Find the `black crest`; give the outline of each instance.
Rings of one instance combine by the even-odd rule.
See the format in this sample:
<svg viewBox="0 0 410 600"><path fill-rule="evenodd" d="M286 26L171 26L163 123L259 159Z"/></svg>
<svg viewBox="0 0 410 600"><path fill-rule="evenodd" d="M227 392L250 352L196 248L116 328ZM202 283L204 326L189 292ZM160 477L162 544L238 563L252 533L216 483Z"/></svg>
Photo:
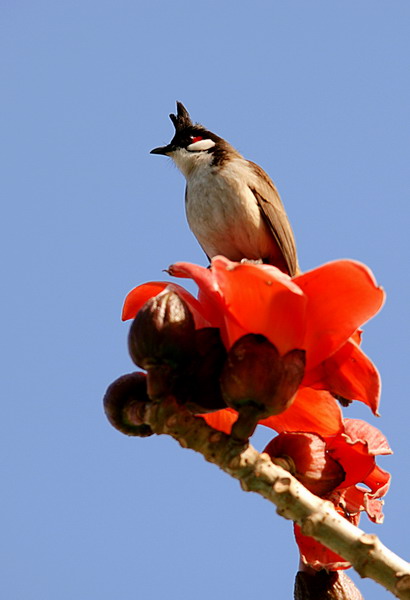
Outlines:
<svg viewBox="0 0 410 600"><path fill-rule="evenodd" d="M169 116L171 120L174 125L176 132L182 131L187 128L193 126L193 123L188 112L184 106L181 102L177 101L176 106L177 104L177 115L171 114Z"/></svg>

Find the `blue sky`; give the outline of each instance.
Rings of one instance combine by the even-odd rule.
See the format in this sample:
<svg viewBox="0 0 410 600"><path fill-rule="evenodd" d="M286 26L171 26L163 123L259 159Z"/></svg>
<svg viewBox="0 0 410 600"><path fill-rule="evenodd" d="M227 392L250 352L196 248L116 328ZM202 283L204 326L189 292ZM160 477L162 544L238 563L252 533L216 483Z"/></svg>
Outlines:
<svg viewBox="0 0 410 600"><path fill-rule="evenodd" d="M175 109L175 100L184 101L193 118L227 139L247 157L262 165L276 182L295 231L302 269L309 269L334 258L357 258L370 266L388 294L383 312L365 327L364 349L377 364L383 377L382 418L376 420L364 406L350 406L346 415L367 419L386 433L396 453L381 463L394 474L383 527L361 520L364 529L375 532L395 551L409 559L409 521L405 511L410 490L408 462L410 410L408 396L409 201L410 7L407 1L325 1L183 2L3 0L0 10L0 56L2 88L0 99L0 190L2 199L1 244L3 283L1 302L3 394L1 446L2 516L0 595L8 600L120 600L174 598L290 598L298 559L290 524L277 516L273 507L259 497L241 492L239 484L168 438L131 439L110 427L102 411L102 397L109 382L133 368L126 347L128 325L119 321L123 297L135 284L168 277L161 271L177 259L206 264L205 258L186 224L183 205L184 179L164 158L148 155L151 148L169 142L173 130L167 115ZM365 597L377 600L392 596L371 582L359 582ZM271 434L260 431L254 443L260 450Z"/></svg>

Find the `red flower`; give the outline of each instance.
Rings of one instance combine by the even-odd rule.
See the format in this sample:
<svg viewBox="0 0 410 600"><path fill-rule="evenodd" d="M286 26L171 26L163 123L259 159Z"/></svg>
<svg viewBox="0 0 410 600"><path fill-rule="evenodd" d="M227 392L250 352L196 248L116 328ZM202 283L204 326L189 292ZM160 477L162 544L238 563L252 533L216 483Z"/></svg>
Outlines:
<svg viewBox="0 0 410 600"><path fill-rule="evenodd" d="M329 455L340 463L346 473L346 477L343 483L337 487L330 498L334 503L338 505L350 515L365 511L370 519L376 523L382 523L384 518L382 511L383 503L380 499L387 493L390 483L390 474L376 465L375 457L379 455L387 455L392 453L386 438L379 430L368 423L358 419L343 419L344 431L333 438L326 439ZM363 483L366 487L357 485Z"/></svg>
<svg viewBox="0 0 410 600"><path fill-rule="evenodd" d="M382 507L383 503L381 498L387 493L391 475L376 465L375 459L376 455L386 455L392 452L385 437L379 430L362 420L343 419L343 431L336 436L327 439L311 433L283 433L274 438L265 449L275 463L284 461L292 466L291 471L310 491L333 502L337 511L352 523L358 525L361 512L366 512L372 521L379 523L383 521ZM335 570L348 568L351 564L312 538L302 534L300 526L294 525L295 536L304 562L317 569Z"/></svg>
<svg viewBox="0 0 410 600"><path fill-rule="evenodd" d="M295 539L299 549L301 560L303 563L317 570L327 569L329 571L336 571L350 568L351 564L342 557L311 537L303 535L299 526L294 523L294 531ZM346 516L341 509L335 507L337 512L349 520L353 524L358 527L360 515L351 516Z"/></svg>
<svg viewBox="0 0 410 600"><path fill-rule="evenodd" d="M311 492L319 496L324 496L334 490L345 480L346 474L340 463L328 454L326 450L326 443L324 439L316 434L304 432L284 432L276 436L266 447L264 451L270 456L273 462L282 466L289 471Z"/></svg>
<svg viewBox="0 0 410 600"><path fill-rule="evenodd" d="M220 329L222 339L227 349L244 335L251 333L264 335L283 354L295 349L306 351L306 367L304 379L292 405L284 413L265 419L263 423L278 430L308 430L326 436L336 434L341 428L340 409L329 392L347 398L363 401L377 414L380 388L379 376L376 369L357 344L357 329L380 309L384 300L384 292L376 284L370 271L361 263L345 260L329 263L292 279L274 266L232 262L221 256L213 259L210 269L188 263L175 263L168 271L176 277L192 278L199 287L198 299L176 284L163 282L152 282L137 287L128 294L123 308L123 320L133 318L148 299L167 289L175 291L188 305L194 317L196 329L212 326ZM226 410L206 416L207 421L214 426L227 430L236 418L236 412Z"/></svg>

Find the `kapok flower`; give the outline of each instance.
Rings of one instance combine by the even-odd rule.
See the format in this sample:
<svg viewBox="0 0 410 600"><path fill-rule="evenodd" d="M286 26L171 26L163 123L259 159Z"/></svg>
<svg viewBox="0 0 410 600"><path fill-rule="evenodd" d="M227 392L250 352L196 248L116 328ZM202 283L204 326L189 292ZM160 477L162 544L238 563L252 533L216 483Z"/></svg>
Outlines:
<svg viewBox="0 0 410 600"><path fill-rule="evenodd" d="M301 426L303 420L298 418L302 411L308 422L313 405L317 414L312 418L314 427L301 427L305 430L315 431L323 435L334 435L340 428L340 414L332 397L326 390L343 397L363 401L377 414L380 388L379 376L374 366L357 344L357 329L381 308L384 298L383 290L377 286L370 271L361 263L345 260L332 262L292 279L271 265L257 265L246 263L234 263L223 257L215 257L209 269L188 263L176 263L169 268L170 275L194 279L199 288L198 300L177 284L162 282L151 282L137 287L128 294L124 305L123 319L133 318L148 299L166 290L175 291L188 305L194 318L196 328L218 327L225 346L228 350L243 336L251 333L265 336L283 356L296 349L304 351L306 356L305 376L293 403L284 413L269 419L284 418L291 430ZM332 426L321 429L322 403L324 416L331 415ZM235 419L235 414L224 413L222 420ZM207 421L221 420L221 415L214 414Z"/></svg>
<svg viewBox="0 0 410 600"><path fill-rule="evenodd" d="M327 439L311 433L281 433L271 441L265 449L275 463L282 464L312 492L333 502L337 511L353 524L358 525L361 512L366 512L372 521L379 523L383 521L382 507L383 503L381 498L387 493L391 475L379 467L375 461L375 456L390 454L391 450L385 437L380 431L365 421L354 419L343 419L343 431L336 436ZM317 569L335 570L348 568L351 564L310 537L303 535L299 526L295 525L294 529L303 562Z"/></svg>
<svg viewBox="0 0 410 600"><path fill-rule="evenodd" d="M344 481L346 474L340 463L329 455L326 449L326 441L317 434L305 432L284 432L274 437L264 450L275 464L282 466L294 476L311 492L319 496L324 496L334 490Z"/></svg>
<svg viewBox="0 0 410 600"><path fill-rule="evenodd" d="M380 499L387 493L390 483L390 474L379 467L375 461L375 456L392 454L392 451L384 435L376 428L363 420L346 418L342 420L344 430L334 437L326 439L327 448L330 456L340 463L346 474L344 482L333 492L330 499L347 513L351 515L365 511L370 519L376 523L382 523L384 518L382 511L383 503ZM359 484L365 484L365 488Z"/></svg>

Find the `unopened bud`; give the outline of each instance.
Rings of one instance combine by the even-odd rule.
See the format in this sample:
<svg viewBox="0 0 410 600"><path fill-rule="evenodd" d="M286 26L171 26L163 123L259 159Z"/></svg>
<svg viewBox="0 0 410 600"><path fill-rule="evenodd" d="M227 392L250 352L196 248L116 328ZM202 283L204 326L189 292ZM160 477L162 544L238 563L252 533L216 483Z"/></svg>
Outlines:
<svg viewBox="0 0 410 600"><path fill-rule="evenodd" d="M194 349L194 341L195 327L193 317L187 305L175 292L165 291L147 301L138 313L131 326L129 334L129 350L132 360L139 366L147 370L154 366L166 364L173 368L181 366Z"/></svg>
<svg viewBox="0 0 410 600"><path fill-rule="evenodd" d="M147 391L149 398L153 401L159 401L175 391L175 386L178 379L178 373L171 367L167 364L163 363L164 364L153 365L148 368L147 375Z"/></svg>
<svg viewBox="0 0 410 600"><path fill-rule="evenodd" d="M195 413L207 413L227 407L223 398L220 385L220 377L227 355L226 350L222 342L219 328L209 328L198 329L195 333L195 351L189 369L186 370L176 393L178 400L186 405L188 409Z"/></svg>
<svg viewBox="0 0 410 600"><path fill-rule="evenodd" d="M108 388L105 394L103 402L106 415L111 425L123 433L132 436L146 437L152 435L152 431L148 424L145 424L140 417L140 408L150 400L147 394L146 374L139 372L135 372L122 376L113 382Z"/></svg>
<svg viewBox="0 0 410 600"><path fill-rule="evenodd" d="M325 569L317 570L305 565L305 571L299 571L296 576L295 582L294 595L295 600L364 600L362 595L353 582L344 571L328 571Z"/></svg>
<svg viewBox="0 0 410 600"><path fill-rule="evenodd" d="M248 411L253 406L260 419L281 413L289 407L303 378L305 362L305 352L301 350L293 350L281 357L275 346L263 335L249 334L238 339L230 350L221 378L221 386L223 395L227 404L239 412L246 407Z"/></svg>

